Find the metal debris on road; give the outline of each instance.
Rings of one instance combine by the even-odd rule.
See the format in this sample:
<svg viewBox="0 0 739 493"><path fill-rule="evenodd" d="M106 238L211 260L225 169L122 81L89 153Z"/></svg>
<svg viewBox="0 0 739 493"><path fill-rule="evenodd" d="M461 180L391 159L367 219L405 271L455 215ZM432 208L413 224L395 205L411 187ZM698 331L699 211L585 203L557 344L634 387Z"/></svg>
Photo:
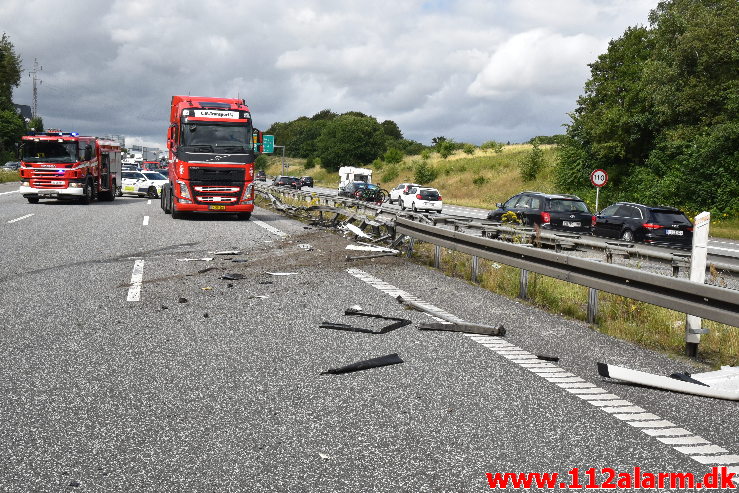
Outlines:
<svg viewBox="0 0 739 493"><path fill-rule="evenodd" d="M347 250L366 251L388 253L400 253L399 250L388 248L375 246L365 245L347 245L346 248Z"/></svg>
<svg viewBox="0 0 739 493"><path fill-rule="evenodd" d="M205 258L179 258L175 260L182 262L202 261L208 262L213 260L213 257L207 257Z"/></svg>
<svg viewBox="0 0 739 493"><path fill-rule="evenodd" d="M293 272L267 272L265 273L274 276L283 276L296 275L299 273Z"/></svg>
<svg viewBox="0 0 739 493"><path fill-rule="evenodd" d="M722 366L720 370L693 374L679 373L668 376L658 375L599 362L597 368L600 376L624 381L640 385L700 396L721 399L739 401L739 366Z"/></svg>
<svg viewBox="0 0 739 493"><path fill-rule="evenodd" d="M385 334L412 323L410 320L394 317L389 317L375 314L363 313L359 307L356 305L345 310L345 316L357 316L391 321L395 322L376 330L352 326L347 324L327 322L325 321L320 324L319 327L337 330L341 330L373 334Z"/></svg>
<svg viewBox="0 0 739 493"><path fill-rule="evenodd" d="M237 250L233 250L229 251L225 251L207 252L215 255L238 255L242 254L242 252Z"/></svg>
<svg viewBox="0 0 739 493"><path fill-rule="evenodd" d="M304 250L308 251L312 251L313 249L312 245L305 243L307 244L298 244L298 247Z"/></svg>
<svg viewBox="0 0 739 493"><path fill-rule="evenodd" d="M419 330L434 331L450 331L470 333L495 336L505 336L506 330L503 325L496 327L478 324L468 323L449 323L427 322L419 325Z"/></svg>
<svg viewBox="0 0 739 493"><path fill-rule="evenodd" d="M398 355L396 352L388 355L361 361L344 366L339 368L329 369L321 373L321 375L330 374L339 374L355 372L373 368L399 364L404 362Z"/></svg>
<svg viewBox="0 0 739 493"><path fill-rule="evenodd" d="M269 297L265 295L251 295L247 298L250 299L266 299Z"/></svg>
<svg viewBox="0 0 739 493"><path fill-rule="evenodd" d="M210 286L204 286L206 287L201 287L201 290L208 291L214 289Z"/></svg>
<svg viewBox="0 0 739 493"><path fill-rule="evenodd" d="M187 303L188 301L188 299L183 297L181 297L178 299L178 303Z"/></svg>
<svg viewBox="0 0 739 493"><path fill-rule="evenodd" d="M221 279L228 280L239 280L244 279L247 277L243 274L237 273L227 273L222 276L221 275Z"/></svg>
<svg viewBox="0 0 739 493"><path fill-rule="evenodd" d="M358 227L352 224L348 223L344 223L341 227L343 229L347 230L355 235L359 237L370 239L374 239L371 236L365 233Z"/></svg>

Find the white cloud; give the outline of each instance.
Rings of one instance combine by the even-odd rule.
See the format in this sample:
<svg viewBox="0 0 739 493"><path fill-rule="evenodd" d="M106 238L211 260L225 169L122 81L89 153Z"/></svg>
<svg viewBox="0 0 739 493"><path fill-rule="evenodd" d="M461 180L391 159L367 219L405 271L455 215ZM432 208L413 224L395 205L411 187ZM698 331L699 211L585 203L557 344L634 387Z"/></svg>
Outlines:
<svg viewBox="0 0 739 493"><path fill-rule="evenodd" d="M479 142L490 139L521 141L536 135L559 133L588 75L588 65L604 50L609 39L622 33L629 25L646 24L649 9L656 7L657 0L429 0L360 2L351 0L253 1L201 0L117 0L111 3L79 0L60 7L50 0L4 0L0 5L0 19L14 19L5 28L28 70L36 57L44 67L38 105L46 125L95 134L113 133L139 136L147 142L163 142L172 94L244 97L252 109L257 124L265 130L273 121L287 121L328 108L338 112L356 110L398 123L405 136L428 143L432 136L443 135L460 141ZM24 77L14 96L17 103L30 104L30 78Z"/></svg>

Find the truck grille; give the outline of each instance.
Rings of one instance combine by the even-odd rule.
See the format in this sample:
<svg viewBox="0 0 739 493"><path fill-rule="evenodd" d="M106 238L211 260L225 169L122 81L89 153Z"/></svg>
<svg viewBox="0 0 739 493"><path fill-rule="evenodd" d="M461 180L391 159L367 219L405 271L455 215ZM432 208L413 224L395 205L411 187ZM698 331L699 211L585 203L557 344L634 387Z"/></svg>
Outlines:
<svg viewBox="0 0 739 493"><path fill-rule="evenodd" d="M34 188L47 189L63 189L67 187L63 172L59 173L57 169L50 169L33 169L31 177L32 185Z"/></svg>
<svg viewBox="0 0 739 493"><path fill-rule="evenodd" d="M245 175L245 168L222 168L200 167L190 167L189 171L190 177L190 183L194 192L195 203L212 204L237 204L242 194Z"/></svg>

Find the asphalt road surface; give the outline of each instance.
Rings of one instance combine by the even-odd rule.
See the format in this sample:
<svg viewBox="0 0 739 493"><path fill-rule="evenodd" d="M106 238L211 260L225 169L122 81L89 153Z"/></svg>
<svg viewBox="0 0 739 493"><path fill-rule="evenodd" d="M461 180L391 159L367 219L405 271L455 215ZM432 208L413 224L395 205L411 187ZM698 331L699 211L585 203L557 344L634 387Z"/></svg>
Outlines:
<svg viewBox="0 0 739 493"><path fill-rule="evenodd" d="M382 491L481 491L489 489L488 473L557 472L557 484L572 480L567 472L580 467L580 483L587 483L586 469L612 468L617 472L688 472L702 476L715 464L739 470L739 417L735 403L625 385L597 376L596 361L662 374L703 369L594 332L581 322L568 320L497 295L400 258L346 263L349 240L259 208L248 222L225 216L172 220L154 202L134 197L86 205L49 201L31 206L8 185L0 185L0 388L0 491L272 491L287 492ZM426 314L404 309L393 296L413 296L466 321L507 327L508 335L500 338L417 330L417 324L431 320ZM410 319L413 324L383 335L319 329L324 321L378 328L381 323L344 316L344 309L358 303L366 312ZM404 363L347 374L322 375L327 369L397 352ZM541 353L561 358L554 364L528 358Z"/></svg>

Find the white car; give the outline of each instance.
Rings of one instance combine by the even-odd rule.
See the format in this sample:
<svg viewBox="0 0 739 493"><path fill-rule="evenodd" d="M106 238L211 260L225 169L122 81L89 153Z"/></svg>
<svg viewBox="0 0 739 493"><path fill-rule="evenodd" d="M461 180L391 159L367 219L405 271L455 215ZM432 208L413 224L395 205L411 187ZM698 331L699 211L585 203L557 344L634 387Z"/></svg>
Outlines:
<svg viewBox="0 0 739 493"><path fill-rule="evenodd" d="M407 192L403 192L400 196L400 206L402 210L409 208L415 212L422 210L435 211L441 214L443 205L441 195L435 188L416 186L412 186Z"/></svg>
<svg viewBox="0 0 739 493"><path fill-rule="evenodd" d="M121 186L119 190L118 195L128 194L142 197L147 196L151 198L156 198L160 196L163 185L168 183L168 178L157 172L149 171L122 171Z"/></svg>
<svg viewBox="0 0 739 493"><path fill-rule="evenodd" d="M403 193L407 191L412 187L420 187L422 186L417 184L411 183L400 183L400 184L391 190L390 189L388 201L391 204L396 202L400 203L400 199Z"/></svg>

